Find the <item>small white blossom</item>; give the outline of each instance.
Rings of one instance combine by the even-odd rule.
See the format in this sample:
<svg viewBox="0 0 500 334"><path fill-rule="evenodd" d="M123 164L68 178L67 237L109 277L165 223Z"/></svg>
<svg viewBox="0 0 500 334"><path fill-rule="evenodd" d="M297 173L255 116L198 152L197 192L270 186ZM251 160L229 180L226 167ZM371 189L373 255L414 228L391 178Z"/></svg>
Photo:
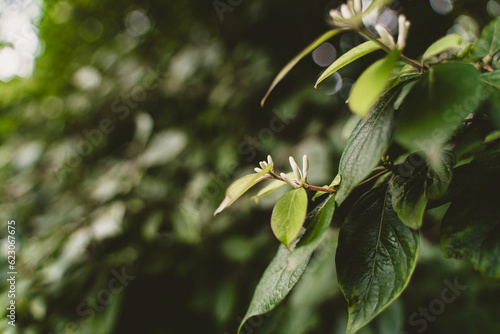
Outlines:
<svg viewBox="0 0 500 334"><path fill-rule="evenodd" d="M290 164L293 170L295 177L296 181L298 182L300 186L303 185L303 180L302 173L299 168L293 157L290 156L289 158Z"/></svg>
<svg viewBox="0 0 500 334"><path fill-rule="evenodd" d="M381 40L385 45L391 49L394 49L396 45L393 37L387 29L387 28L380 24L375 24L375 28L380 36Z"/></svg>
<svg viewBox="0 0 500 334"><path fill-rule="evenodd" d="M271 165L270 172L274 172L274 164L271 156L269 155L268 154L267 161L261 161L259 162L260 168L258 167L254 168L254 171L257 173L261 173L263 170L264 169L270 165ZM268 173L264 176L267 177L272 178L272 174Z"/></svg>
<svg viewBox="0 0 500 334"><path fill-rule="evenodd" d="M280 175L281 177L286 183L295 188L300 188L300 186L298 185L292 180L284 173L281 173Z"/></svg>
<svg viewBox="0 0 500 334"><path fill-rule="evenodd" d="M399 50L403 50L406 45L406 41L410 25L410 23L403 14L398 17L398 38L397 42L398 48Z"/></svg>
<svg viewBox="0 0 500 334"><path fill-rule="evenodd" d="M307 180L308 173L309 167L309 163L307 155L304 155L303 158L303 175L302 180L304 184Z"/></svg>
<svg viewBox="0 0 500 334"><path fill-rule="evenodd" d="M356 15L363 13L362 12L362 0L354 0L353 3L353 10Z"/></svg>

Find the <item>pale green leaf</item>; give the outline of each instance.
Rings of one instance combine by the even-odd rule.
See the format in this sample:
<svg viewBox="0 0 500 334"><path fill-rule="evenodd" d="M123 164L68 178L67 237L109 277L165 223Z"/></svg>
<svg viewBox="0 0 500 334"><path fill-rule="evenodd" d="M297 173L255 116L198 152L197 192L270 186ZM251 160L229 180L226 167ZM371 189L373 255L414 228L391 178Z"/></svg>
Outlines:
<svg viewBox="0 0 500 334"><path fill-rule="evenodd" d="M432 44L425 52L423 56L423 61L428 59L445 51L456 48L460 48L462 41L462 37L456 34L452 34L445 36L440 39Z"/></svg>
<svg viewBox="0 0 500 334"><path fill-rule="evenodd" d="M214 217L216 215L229 206L248 190L255 185L266 178L266 174L270 171L274 164L270 164L259 173L247 175L233 182L227 189L225 198L214 213Z"/></svg>
<svg viewBox="0 0 500 334"><path fill-rule="evenodd" d="M323 191L316 191L316 192L313 196L311 200L314 201L321 196L325 194L327 194L327 192ZM328 188L328 185L324 185L323 188Z"/></svg>
<svg viewBox="0 0 500 334"><path fill-rule="evenodd" d="M307 266L313 252L316 250L324 236L331 222L335 207L334 195L329 195L306 219L306 225L308 225L306 232L297 245L289 250L284 246L280 245L277 255L268 266L256 288L251 302L247 312L243 319L238 332L239 333L245 322L251 317L269 312L277 306L288 294L300 278Z"/></svg>
<svg viewBox="0 0 500 334"><path fill-rule="evenodd" d="M299 188L290 191L281 197L276 204L273 210L271 218L271 226L276 238L288 248L290 248L291 243L296 239L304 223L304 221L307 211L307 202L308 202L306 190L303 188Z"/></svg>
<svg viewBox="0 0 500 334"><path fill-rule="evenodd" d="M372 41L368 41L353 48L345 53L331 64L322 74L316 82L315 87L316 88L320 82L321 82L331 75L345 66L365 55L377 50L381 47L376 43Z"/></svg>
<svg viewBox="0 0 500 334"><path fill-rule="evenodd" d="M388 86L388 82L394 69L399 56L399 52L392 52L384 58L375 62L362 73L355 83L349 95L349 106L352 112L362 117L365 117L380 96Z"/></svg>
<svg viewBox="0 0 500 334"><path fill-rule="evenodd" d="M261 189L256 195L251 198L255 200L256 204L257 203L259 199L277 190L286 185L287 184L283 181L279 180L273 180L273 181ZM288 172L290 173L286 173L286 174L289 178L294 179L294 173L292 172Z"/></svg>
<svg viewBox="0 0 500 334"><path fill-rule="evenodd" d="M343 293L348 303L348 319L347 334L355 333L369 322L387 307L400 295L407 285L416 263L416 259L419 247L419 236L418 232L408 227L400 221L392 206L392 191L390 186L386 185L372 189L360 198L354 205L341 228L336 257L338 279Z"/></svg>
<svg viewBox="0 0 500 334"><path fill-rule="evenodd" d="M264 97L261 101L261 106L263 106L266 100L275 87L300 60L313 51L324 42L329 39L338 34L342 30L338 29L334 29L327 32L322 35L318 38L306 48L290 61L278 74L275 78Z"/></svg>

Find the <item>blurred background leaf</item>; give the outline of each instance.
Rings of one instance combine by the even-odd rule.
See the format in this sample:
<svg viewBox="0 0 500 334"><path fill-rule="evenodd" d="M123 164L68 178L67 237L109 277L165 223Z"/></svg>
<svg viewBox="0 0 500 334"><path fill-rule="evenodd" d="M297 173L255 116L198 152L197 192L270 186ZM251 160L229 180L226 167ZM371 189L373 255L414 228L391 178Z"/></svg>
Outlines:
<svg viewBox="0 0 500 334"><path fill-rule="evenodd" d="M224 196L225 188L234 180L246 174L270 153L279 169L286 169L288 156L308 154L311 166L309 180L312 184L329 184L336 174L345 139L341 132L352 117L345 103L354 79L380 55L376 53L364 57L325 80L317 91L312 87L323 70L347 50L365 41L352 34L338 35L295 67L271 95L262 110L258 104L275 75L296 54L328 28L323 17L340 1L247 1L223 2L231 8L219 15L212 2L111 0L97 1L6 1L1 1L0 92L0 226L7 232L7 219L16 219L17 271L16 328L0 322L1 333L234 333L251 299L254 287L278 247L268 224L274 196L261 200L256 207L247 195L215 219L211 215ZM444 279L466 282L468 289L428 326L426 333L494 333L499 326L498 285L479 278L469 265L443 259L429 229L427 247L399 307L404 328L411 333L418 329L407 322L408 316L440 295ZM345 313L345 302L336 288L333 259L330 267L322 264L304 276L304 281L272 316L248 323L257 333L334 333ZM386 12L387 25L403 10L412 23L407 54L414 58L450 29L468 41L478 39L481 30L498 12L498 1L400 1ZM1 284L0 305L8 305L7 284ZM334 256L325 248L316 254L326 261ZM2 251L6 255L6 233L1 232ZM7 271L6 261L1 263L2 282ZM308 318L301 326L292 326L294 320ZM449 12L441 5L454 4Z"/></svg>

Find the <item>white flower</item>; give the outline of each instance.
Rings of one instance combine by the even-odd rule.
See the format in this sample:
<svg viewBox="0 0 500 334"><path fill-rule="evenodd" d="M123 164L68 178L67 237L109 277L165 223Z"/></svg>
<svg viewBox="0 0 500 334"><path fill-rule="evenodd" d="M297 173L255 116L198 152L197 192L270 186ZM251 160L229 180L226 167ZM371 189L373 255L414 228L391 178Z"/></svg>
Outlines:
<svg viewBox="0 0 500 334"><path fill-rule="evenodd" d="M375 27L381 39L381 40L385 45L391 49L395 49L396 44L393 37L387 29L387 28L380 24L376 24Z"/></svg>
<svg viewBox="0 0 500 334"><path fill-rule="evenodd" d="M363 10L362 7L362 0L348 0L347 4L342 4L338 10L332 9L329 14L332 19L336 25L343 27L348 27L354 24L353 22L346 22L346 20L355 17L359 17L360 19Z"/></svg>
<svg viewBox="0 0 500 334"><path fill-rule="evenodd" d="M406 41L410 24L411 23L405 19L407 18L403 15L398 16L398 38L396 43L393 37L390 33L385 27L380 24L375 24L375 28L380 36L380 40L390 49L396 49L402 51L406 45Z"/></svg>
<svg viewBox="0 0 500 334"><path fill-rule="evenodd" d="M292 185L296 188L303 186L307 179L309 164L307 155L303 155L303 167L301 171L300 169L292 156L289 157L290 164L294 173L295 178L296 182L293 181L289 178L283 173L280 175L283 177L284 181L290 184L288 181L290 181L294 183ZM284 175L285 177L282 176Z"/></svg>
<svg viewBox="0 0 500 334"><path fill-rule="evenodd" d="M406 41L410 25L410 23L403 14L398 17L398 38L397 42L398 48L399 50L403 50L406 45Z"/></svg>
<svg viewBox="0 0 500 334"><path fill-rule="evenodd" d="M297 184L292 180L284 173L281 173L280 175L283 180L284 181L291 186L295 188L300 188L300 185Z"/></svg>
<svg viewBox="0 0 500 334"><path fill-rule="evenodd" d="M270 172L274 172L274 164L271 156L269 155L268 154L267 161L260 161L259 164L261 168L256 167L254 170L257 173L259 173L263 171L267 166L271 165L271 167ZM271 177L271 174L266 174L267 177Z"/></svg>

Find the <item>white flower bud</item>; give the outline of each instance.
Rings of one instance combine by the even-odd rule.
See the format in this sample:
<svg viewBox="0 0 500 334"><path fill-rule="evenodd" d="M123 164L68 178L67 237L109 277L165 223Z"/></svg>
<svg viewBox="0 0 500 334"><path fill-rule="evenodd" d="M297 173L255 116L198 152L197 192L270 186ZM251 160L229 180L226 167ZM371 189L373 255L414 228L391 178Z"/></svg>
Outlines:
<svg viewBox="0 0 500 334"><path fill-rule="evenodd" d="M263 172L262 171L262 169L256 167L255 169L254 167L254 171L257 173Z"/></svg>
<svg viewBox="0 0 500 334"><path fill-rule="evenodd" d="M395 47L395 43L394 39L390 33L385 27L380 24L376 24L375 27L375 28L379 34L382 42L391 49L392 49Z"/></svg>
<svg viewBox="0 0 500 334"><path fill-rule="evenodd" d="M264 161L260 161L259 164L262 169L265 169L267 167L267 163Z"/></svg>
<svg viewBox="0 0 500 334"><path fill-rule="evenodd" d="M346 4L342 4L340 8L340 11L344 19L352 18L353 14L348 7L348 5Z"/></svg>
<svg viewBox="0 0 500 334"><path fill-rule="evenodd" d="M343 19L343 18L339 11L333 9L331 10L330 10L329 14L333 21L342 21Z"/></svg>
<svg viewBox="0 0 500 334"><path fill-rule="evenodd" d="M405 16L404 15L400 15L398 19L398 31L398 38L397 43L399 50L403 50L406 45L406 40L407 38L410 25L410 22L406 20Z"/></svg>
<svg viewBox="0 0 500 334"><path fill-rule="evenodd" d="M305 182L307 181L307 177L309 168L309 163L307 155L304 155L303 158L303 179L302 177L303 182Z"/></svg>
<svg viewBox="0 0 500 334"><path fill-rule="evenodd" d="M357 16L357 14L361 14L362 12L362 0L354 0L353 8L354 10L354 12Z"/></svg>
<svg viewBox="0 0 500 334"><path fill-rule="evenodd" d="M300 185L302 185L302 174L297 164L292 156L289 157L290 164L293 170L295 177L295 178Z"/></svg>
<svg viewBox="0 0 500 334"><path fill-rule="evenodd" d="M284 173L281 173L280 175L281 177L286 183L295 188L299 188L300 186L298 185L292 180Z"/></svg>
<svg viewBox="0 0 500 334"><path fill-rule="evenodd" d="M267 157L268 166L269 165L273 164L273 160L271 156L269 154Z"/></svg>

